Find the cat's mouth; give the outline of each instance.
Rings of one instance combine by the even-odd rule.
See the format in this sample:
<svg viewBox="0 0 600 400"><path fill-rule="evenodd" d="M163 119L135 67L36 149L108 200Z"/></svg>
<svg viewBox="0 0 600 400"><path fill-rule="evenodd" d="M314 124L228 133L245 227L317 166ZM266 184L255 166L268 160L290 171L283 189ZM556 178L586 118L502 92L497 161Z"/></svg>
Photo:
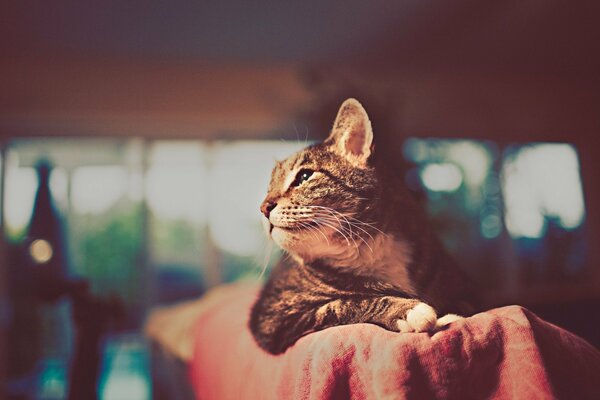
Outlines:
<svg viewBox="0 0 600 400"><path fill-rule="evenodd" d="M274 228L280 229L286 231L298 231L306 229L306 228L301 227L287 226L278 226L271 224L270 228L270 232L272 232Z"/></svg>
<svg viewBox="0 0 600 400"><path fill-rule="evenodd" d="M270 226L269 233L272 233L273 229L276 228L280 229L284 231L293 232L297 232L307 230L314 225L309 223L304 223L301 225L293 225L289 226L277 225L270 223Z"/></svg>

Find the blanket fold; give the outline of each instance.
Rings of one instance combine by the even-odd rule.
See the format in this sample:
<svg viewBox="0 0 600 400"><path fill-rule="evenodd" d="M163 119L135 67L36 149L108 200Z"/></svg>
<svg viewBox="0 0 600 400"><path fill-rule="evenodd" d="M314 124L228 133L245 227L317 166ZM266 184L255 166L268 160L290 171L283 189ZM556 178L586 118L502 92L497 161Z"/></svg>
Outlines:
<svg viewBox="0 0 600 400"><path fill-rule="evenodd" d="M305 336L280 356L268 355L256 345L247 327L249 310L259 290L256 285L239 284L220 289L220 296L198 315L193 336L193 354L189 363L189 376L199 399L393 399L416 398L463 399L498 398L536 399L555 398L600 399L600 352L582 339L541 319L526 309L518 306L510 306L491 310L452 324L444 330L431 335L426 333L395 333L371 324L362 324L334 327Z"/></svg>

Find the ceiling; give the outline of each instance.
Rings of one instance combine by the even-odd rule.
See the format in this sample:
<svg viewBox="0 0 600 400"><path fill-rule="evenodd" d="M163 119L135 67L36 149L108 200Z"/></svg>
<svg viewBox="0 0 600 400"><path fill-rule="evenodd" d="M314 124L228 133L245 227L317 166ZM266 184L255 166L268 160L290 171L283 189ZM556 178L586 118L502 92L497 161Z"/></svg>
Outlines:
<svg viewBox="0 0 600 400"><path fill-rule="evenodd" d="M600 26L598 19L600 7L595 1L518 0L494 2L473 0L443 2L430 0L372 1L354 0L332 2L314 0L286 2L280 1L146 1L142 0L93 2L77 0L44 2L23 0L4 3L0 19L0 44L5 55L80 54L95 56L196 60L212 62L265 63L355 63L374 68L396 68L400 66L477 68L542 69L560 72L591 71L600 67Z"/></svg>
<svg viewBox="0 0 600 400"><path fill-rule="evenodd" d="M600 2L586 1L528 0L480 1L386 0L308 1L121 1L107 0L99 2L76 0L44 2L24 0L3 2L0 17L0 137L27 136L95 135L211 137L277 135L291 130L294 114L323 94L308 88L297 72L309 68L334 72L324 79L335 78L340 68L350 69L366 81L385 87L400 99L398 113L406 131L422 135L488 135L495 138L509 131L543 140L564 140L568 131L592 136L600 126L600 73Z"/></svg>
<svg viewBox="0 0 600 400"><path fill-rule="evenodd" d="M38 2L25 1L11 2L10 9L4 16L2 32L6 47L18 52L33 51L53 51L167 58L190 58L217 61L260 62L296 62L330 60L365 47L388 27L401 19L417 14L427 2L412 1L396 2L368 2L353 0L342 3L315 1L290 2L202 1L106 1L93 3L84 1Z"/></svg>

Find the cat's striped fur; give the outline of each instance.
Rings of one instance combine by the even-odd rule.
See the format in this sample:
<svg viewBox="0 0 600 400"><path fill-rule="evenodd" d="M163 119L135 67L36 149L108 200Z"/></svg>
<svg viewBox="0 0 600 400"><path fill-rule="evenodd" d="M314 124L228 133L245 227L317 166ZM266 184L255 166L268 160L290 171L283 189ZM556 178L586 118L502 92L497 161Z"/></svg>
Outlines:
<svg viewBox="0 0 600 400"><path fill-rule="evenodd" d="M372 323L394 331L429 331L440 325L436 316L451 312L463 315L471 311L473 297L462 274L454 265L428 227L423 210L405 186L400 176L385 163L378 160L373 148L373 134L368 116L358 101L349 98L341 107L330 135L324 142L310 146L276 165L265 201L262 208L271 238L292 256L287 262L280 263L271 274L251 312L250 328L259 345L273 354L282 353L299 338L307 333L338 325L357 323Z"/></svg>

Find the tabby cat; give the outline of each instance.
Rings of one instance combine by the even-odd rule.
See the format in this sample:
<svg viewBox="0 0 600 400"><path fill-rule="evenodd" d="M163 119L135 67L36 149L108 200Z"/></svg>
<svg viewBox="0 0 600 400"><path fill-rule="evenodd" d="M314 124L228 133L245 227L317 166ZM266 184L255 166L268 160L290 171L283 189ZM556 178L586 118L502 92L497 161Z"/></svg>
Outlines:
<svg viewBox="0 0 600 400"><path fill-rule="evenodd" d="M358 323L372 323L394 332L430 332L461 317L451 314L436 318L449 312L464 315L472 310L473 296L462 273L456 268L428 227L424 212L397 172L375 156L371 123L365 110L356 99L348 99L341 106L330 135L325 141L310 146L276 165L273 171L268 193L261 207L271 238L292 256L286 262L281 262L273 271L252 309L249 326L258 344L272 354L282 353L304 335L333 326Z"/></svg>

